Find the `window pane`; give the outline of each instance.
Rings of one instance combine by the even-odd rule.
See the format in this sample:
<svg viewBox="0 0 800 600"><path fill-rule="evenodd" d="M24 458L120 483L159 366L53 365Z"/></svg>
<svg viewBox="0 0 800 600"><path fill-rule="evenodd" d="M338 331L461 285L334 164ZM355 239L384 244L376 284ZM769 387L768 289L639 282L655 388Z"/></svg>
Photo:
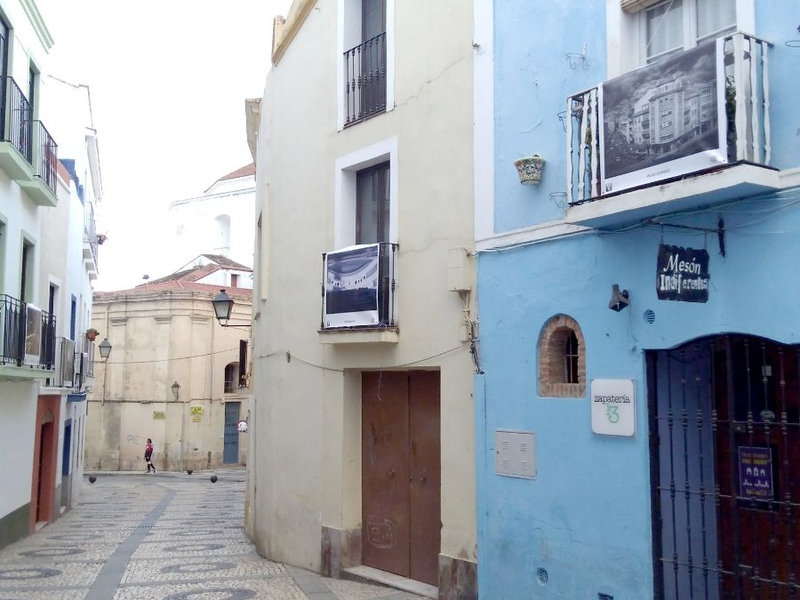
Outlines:
<svg viewBox="0 0 800 600"><path fill-rule="evenodd" d="M683 50L684 43L683 36L683 7L682 0L673 0L659 5L647 11L646 16L646 38L647 42L646 51L647 60L650 62L664 55L677 50Z"/></svg>
<svg viewBox="0 0 800 600"><path fill-rule="evenodd" d="M697 24L698 40L708 37L715 37L720 34L734 31L736 27L736 0L697 0Z"/></svg>
<svg viewBox="0 0 800 600"><path fill-rule="evenodd" d="M356 244L366 244L389 241L389 210L390 206L389 189L389 162L357 173L356 203Z"/></svg>

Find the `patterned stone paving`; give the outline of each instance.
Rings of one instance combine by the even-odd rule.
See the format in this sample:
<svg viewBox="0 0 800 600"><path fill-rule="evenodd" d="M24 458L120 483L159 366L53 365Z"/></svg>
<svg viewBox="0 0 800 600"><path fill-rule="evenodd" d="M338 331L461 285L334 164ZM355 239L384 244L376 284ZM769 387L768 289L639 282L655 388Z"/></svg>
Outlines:
<svg viewBox="0 0 800 600"><path fill-rule="evenodd" d="M263 559L246 538L243 526L244 471L219 472L219 481L213 485L207 477L172 474L144 475L101 475L93 486L86 482L80 502L60 519L29 537L0 551L0 600L245 600L249 599L302 600L406 600L420 597L380 586L332 579Z"/></svg>

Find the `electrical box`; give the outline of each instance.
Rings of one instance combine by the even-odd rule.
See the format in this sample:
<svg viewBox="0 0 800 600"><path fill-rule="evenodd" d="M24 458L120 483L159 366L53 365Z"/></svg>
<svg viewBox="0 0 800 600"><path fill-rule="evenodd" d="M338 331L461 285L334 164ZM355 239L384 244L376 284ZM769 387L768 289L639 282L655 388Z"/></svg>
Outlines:
<svg viewBox="0 0 800 600"><path fill-rule="evenodd" d="M467 249L460 247L458 248L452 248L448 250L448 290L462 292L472 290L472 273L470 267L469 255Z"/></svg>
<svg viewBox="0 0 800 600"><path fill-rule="evenodd" d="M536 476L535 434L531 432L525 432L501 430L495 430L495 473L499 475L532 479Z"/></svg>

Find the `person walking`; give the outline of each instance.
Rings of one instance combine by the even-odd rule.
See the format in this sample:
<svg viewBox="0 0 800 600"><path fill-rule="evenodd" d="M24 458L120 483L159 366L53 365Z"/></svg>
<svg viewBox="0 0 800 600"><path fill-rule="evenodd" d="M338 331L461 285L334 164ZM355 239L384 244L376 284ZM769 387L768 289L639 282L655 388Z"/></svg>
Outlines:
<svg viewBox="0 0 800 600"><path fill-rule="evenodd" d="M153 449L152 440L148 437L147 440L144 456L147 464L147 473L153 472L154 474L156 471L156 467L152 464L151 460Z"/></svg>

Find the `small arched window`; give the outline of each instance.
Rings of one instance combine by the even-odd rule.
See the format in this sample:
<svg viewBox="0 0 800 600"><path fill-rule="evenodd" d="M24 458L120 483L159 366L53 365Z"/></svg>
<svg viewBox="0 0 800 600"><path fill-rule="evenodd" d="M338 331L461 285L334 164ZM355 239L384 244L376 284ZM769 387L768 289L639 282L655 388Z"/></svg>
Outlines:
<svg viewBox="0 0 800 600"><path fill-rule="evenodd" d="M585 345L580 327L574 319L566 315L557 315L549 320L543 327L538 346L539 358L539 395L546 397L584 397L586 390Z"/></svg>
<svg viewBox="0 0 800 600"><path fill-rule="evenodd" d="M224 393L236 393L238 388L239 374L239 362L232 362L225 366L224 385Z"/></svg>

